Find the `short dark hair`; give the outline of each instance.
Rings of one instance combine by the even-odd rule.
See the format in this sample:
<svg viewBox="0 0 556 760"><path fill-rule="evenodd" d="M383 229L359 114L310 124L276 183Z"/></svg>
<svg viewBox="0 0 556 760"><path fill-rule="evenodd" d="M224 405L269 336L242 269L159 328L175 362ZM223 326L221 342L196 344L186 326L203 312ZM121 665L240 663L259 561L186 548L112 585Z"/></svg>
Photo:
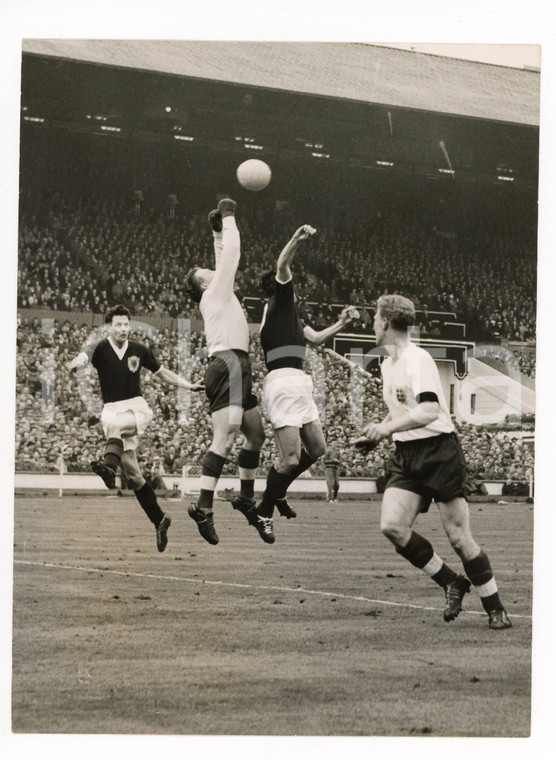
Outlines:
<svg viewBox="0 0 556 760"><path fill-rule="evenodd" d="M261 277L260 284L261 287L266 296L269 297L275 292L276 274L276 270L270 270Z"/></svg>
<svg viewBox="0 0 556 760"><path fill-rule="evenodd" d="M200 268L198 267L194 267L188 271L185 276L185 291L194 302L199 303L202 297L203 291L196 277L196 275Z"/></svg>
<svg viewBox="0 0 556 760"><path fill-rule="evenodd" d="M125 316L130 318L130 310L126 306L122 304L118 304L110 309L105 316L105 323L110 324L115 316Z"/></svg>

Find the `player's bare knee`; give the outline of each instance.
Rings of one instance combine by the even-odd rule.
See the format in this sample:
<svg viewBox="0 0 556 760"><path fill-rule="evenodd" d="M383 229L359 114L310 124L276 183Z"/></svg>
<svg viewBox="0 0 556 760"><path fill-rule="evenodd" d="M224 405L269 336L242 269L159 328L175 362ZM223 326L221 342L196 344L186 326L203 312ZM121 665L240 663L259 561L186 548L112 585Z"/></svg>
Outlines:
<svg viewBox="0 0 556 760"><path fill-rule="evenodd" d="M319 443L316 447L312 447L310 452L308 452L313 459L318 459L324 455L326 451L326 445L323 443Z"/></svg>
<svg viewBox="0 0 556 760"><path fill-rule="evenodd" d="M140 473L134 473L132 474L126 474L127 481L130 486L132 490L137 490L142 487L142 486L145 481L143 477Z"/></svg>
<svg viewBox="0 0 556 760"><path fill-rule="evenodd" d="M478 546L472 537L466 533L459 532L457 533L448 534L449 541L453 549L461 559L466 560L477 555Z"/></svg>
<svg viewBox="0 0 556 760"><path fill-rule="evenodd" d="M446 529L447 536L454 551L459 555L465 552L466 545L469 543L469 538L464 531L463 532L459 526L451 526Z"/></svg>
<svg viewBox="0 0 556 760"><path fill-rule="evenodd" d="M293 451L284 453L281 459L281 465L280 470L285 474L289 474L293 473L299 464L300 456L297 452Z"/></svg>
<svg viewBox="0 0 556 760"><path fill-rule="evenodd" d="M396 545L400 544L403 540L407 531L406 527L399 524L388 518L382 518L380 528L383 535Z"/></svg>

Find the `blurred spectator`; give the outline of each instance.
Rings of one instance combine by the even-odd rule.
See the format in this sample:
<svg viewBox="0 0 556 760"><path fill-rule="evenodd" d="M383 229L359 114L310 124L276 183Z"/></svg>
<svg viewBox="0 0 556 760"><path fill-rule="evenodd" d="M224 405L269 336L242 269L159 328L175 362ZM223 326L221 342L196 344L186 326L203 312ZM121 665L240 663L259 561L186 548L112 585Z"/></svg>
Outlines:
<svg viewBox="0 0 556 760"><path fill-rule="evenodd" d="M154 491L165 491L166 489L164 482L156 467L153 466L153 463L147 462L142 469L143 475L147 483L151 486Z"/></svg>

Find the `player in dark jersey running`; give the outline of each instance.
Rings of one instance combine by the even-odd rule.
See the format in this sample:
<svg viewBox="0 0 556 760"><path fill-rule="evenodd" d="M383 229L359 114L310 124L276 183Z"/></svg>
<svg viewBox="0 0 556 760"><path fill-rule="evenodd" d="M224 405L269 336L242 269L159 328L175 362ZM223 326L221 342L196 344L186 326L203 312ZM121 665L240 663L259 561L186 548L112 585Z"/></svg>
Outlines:
<svg viewBox="0 0 556 760"><path fill-rule="evenodd" d="M193 268L186 275L186 288L191 298L198 303L203 318L209 359L204 379L213 428L213 440L202 461L200 496L197 503L189 508L188 513L197 524L200 535L209 543L215 545L219 539L214 527L213 508L214 491L238 433L243 433L244 439L238 458L241 492L232 502L233 508L243 513L251 525L257 520L254 497L254 480L265 435L256 395L252 391L252 376L249 355L249 330L246 316L234 290L235 277L240 258L240 237L235 218L236 202L228 198L219 200L218 209L209 212L209 221L213 234L215 257L215 269Z"/></svg>
<svg viewBox="0 0 556 760"><path fill-rule="evenodd" d="M263 384L263 409L273 428L277 446L278 461L269 471L262 500L257 508L258 519L256 525L262 539L268 543L274 543L273 514L275 505L281 515L289 519L297 516L286 501L288 486L324 454L326 445L317 407L314 401L312 378L303 370L307 342L319 346L342 329L352 320L360 316L354 306L344 307L338 322L318 332L300 321L290 266L301 241L313 236L317 230L306 224L297 230L280 254L275 270L263 277L263 288L268 298L261 326L260 338L268 373Z"/></svg>
<svg viewBox="0 0 556 760"><path fill-rule="evenodd" d="M70 370L84 367L90 362L97 371L103 403L101 421L107 440L103 461L92 461L91 467L102 479L108 488L114 489L117 469L120 465L139 503L156 529L157 548L161 553L166 548L171 518L162 511L153 490L143 476L138 463L136 453L139 437L151 422L153 414L142 394L140 378L142 368L149 370L160 380L168 385L197 391L203 388L202 383L192 384L172 371L162 366L149 348L140 342L129 340L130 326L130 312L124 305L117 305L108 311L104 322L110 326L108 337L89 347L67 364Z"/></svg>
<svg viewBox="0 0 556 760"><path fill-rule="evenodd" d="M383 295L378 299L374 322L377 345L386 347L389 355L381 365L384 398L390 414L380 423L370 423L363 428L363 436L373 445L386 438L393 437L396 447L388 465L388 477L382 503L381 531L394 545L400 555L430 576L445 592L444 620L449 623L460 613L464 596L473 584L489 617L489 627L496 630L512 627L499 595L495 578L487 555L475 541L471 532L467 492L465 462L444 395L438 370L431 354L409 340L409 330L415 322L415 309L411 300L399 295ZM437 555L429 541L412 529L418 514L427 511L433 498L437 503L443 527L452 547L460 558L469 580L452 569Z"/></svg>

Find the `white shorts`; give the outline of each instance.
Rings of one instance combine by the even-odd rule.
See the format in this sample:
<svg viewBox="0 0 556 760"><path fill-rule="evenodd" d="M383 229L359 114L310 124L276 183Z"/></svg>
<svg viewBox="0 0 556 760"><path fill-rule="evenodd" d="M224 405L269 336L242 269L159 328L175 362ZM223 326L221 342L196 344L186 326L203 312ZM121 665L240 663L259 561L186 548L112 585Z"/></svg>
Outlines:
<svg viewBox="0 0 556 760"><path fill-rule="evenodd" d="M113 425L118 423L118 415L127 412L131 412L134 414L136 423L136 432L132 435L122 436L123 446L124 451L133 450L137 448L139 442L138 437L145 432L153 417L153 413L143 396L133 398L105 404L100 419L106 436L108 425Z"/></svg>
<svg viewBox="0 0 556 760"><path fill-rule="evenodd" d="M267 375L263 383L262 404L264 413L274 429L289 426L301 428L303 425L319 420L318 409L313 398L313 379L302 370L293 368L281 368L272 371Z"/></svg>

